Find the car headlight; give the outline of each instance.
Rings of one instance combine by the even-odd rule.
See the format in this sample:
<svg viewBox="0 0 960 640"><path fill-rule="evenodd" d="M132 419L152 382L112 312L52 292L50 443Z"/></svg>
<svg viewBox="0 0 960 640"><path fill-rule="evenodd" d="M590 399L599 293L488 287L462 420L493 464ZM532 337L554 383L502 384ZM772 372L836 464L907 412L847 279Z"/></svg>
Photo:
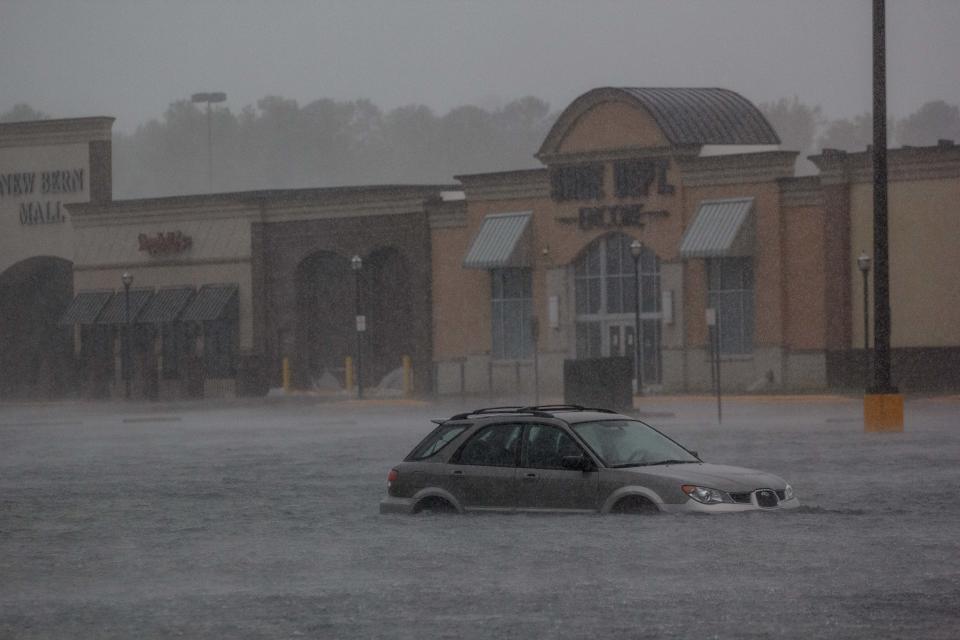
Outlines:
<svg viewBox="0 0 960 640"><path fill-rule="evenodd" d="M731 503L734 502L727 493L722 491L711 488L692 485L682 485L681 489L685 493L692 499L704 504Z"/></svg>
<svg viewBox="0 0 960 640"><path fill-rule="evenodd" d="M793 499L794 495L794 491L791 485L787 484L784 491L784 500L789 500Z"/></svg>

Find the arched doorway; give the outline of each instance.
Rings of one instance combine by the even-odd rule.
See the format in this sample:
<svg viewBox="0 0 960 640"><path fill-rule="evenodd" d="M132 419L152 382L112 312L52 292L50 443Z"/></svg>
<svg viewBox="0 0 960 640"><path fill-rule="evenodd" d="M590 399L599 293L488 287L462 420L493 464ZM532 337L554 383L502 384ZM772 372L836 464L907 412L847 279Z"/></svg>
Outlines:
<svg viewBox="0 0 960 640"><path fill-rule="evenodd" d="M635 268L630 249L631 237L621 233L615 233L598 238L585 248L573 265L574 290L576 318L576 358L592 358L634 355L636 297L640 299L640 354L641 372L644 385L659 384L662 378L661 361L661 307L659 259L651 249L645 246L639 260L639 285L635 277Z"/></svg>
<svg viewBox="0 0 960 640"><path fill-rule="evenodd" d="M412 315L413 303L408 264L402 254L392 246L375 250L365 261L364 271L365 297L364 312L367 316L367 347L365 353L366 379L372 385L378 384L387 373L401 366L403 355L414 356L414 334Z"/></svg>
<svg viewBox="0 0 960 640"><path fill-rule="evenodd" d="M355 295L355 275L351 272L349 258L331 252L323 251L312 254L301 261L296 270L296 294L297 304L296 349L293 359L293 383L300 388L309 388L319 381L325 372L335 375L342 383L345 358L354 355L356 342L354 321Z"/></svg>
<svg viewBox="0 0 960 640"><path fill-rule="evenodd" d="M344 366L346 357L357 358L356 314L365 316L366 328L361 341L362 380L365 387L375 387L387 373L401 366L403 355L413 355L416 332L413 327L412 310L417 301L413 297L410 285L410 270L404 256L394 247L383 247L362 258L362 267L358 273L353 271L349 257L326 251L314 253L299 263L296 273L297 307L296 354L294 361L294 383L301 388L311 388L327 371L344 384Z"/></svg>
<svg viewBox="0 0 960 640"><path fill-rule="evenodd" d="M46 398L62 396L74 389L76 381L72 348L72 336L67 328L59 326L58 322L72 298L72 263L66 260L54 257L33 257L14 264L0 275L0 398Z"/></svg>

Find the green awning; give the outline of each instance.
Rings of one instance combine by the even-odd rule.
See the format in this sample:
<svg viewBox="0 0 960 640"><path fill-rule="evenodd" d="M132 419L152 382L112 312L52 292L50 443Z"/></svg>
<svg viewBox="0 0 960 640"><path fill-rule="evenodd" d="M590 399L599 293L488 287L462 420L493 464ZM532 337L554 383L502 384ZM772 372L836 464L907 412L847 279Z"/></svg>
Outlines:
<svg viewBox="0 0 960 640"><path fill-rule="evenodd" d="M464 268L481 269L491 269L511 267L527 267L531 265L529 229L532 212L519 212L487 215L484 220L463 262Z"/></svg>
<svg viewBox="0 0 960 640"><path fill-rule="evenodd" d="M60 319L59 324L65 326L69 325L82 324L90 325L95 323L98 317L112 296L113 291L82 291L77 293Z"/></svg>
<svg viewBox="0 0 960 640"><path fill-rule="evenodd" d="M124 290L119 290L113 296L97 319L97 324L123 324L127 321L126 314L126 295ZM138 316L148 303L153 295L153 289L129 289L129 322L134 323L138 322Z"/></svg>
<svg viewBox="0 0 960 640"><path fill-rule="evenodd" d="M230 305L236 301L238 286L234 284L226 284L224 285L205 285L200 288L181 314L180 320L199 322L218 320L225 316L232 310L237 310L236 304Z"/></svg>
<svg viewBox="0 0 960 640"><path fill-rule="evenodd" d="M730 199L702 201L693 222L685 232L680 247L680 255L684 258L706 258L744 256L753 255L755 234L752 214L754 199L750 197Z"/></svg>
<svg viewBox="0 0 960 640"><path fill-rule="evenodd" d="M171 288L162 288L157 290L150 302L139 318L139 323L163 323L176 321L194 295L194 289L190 287L175 287Z"/></svg>

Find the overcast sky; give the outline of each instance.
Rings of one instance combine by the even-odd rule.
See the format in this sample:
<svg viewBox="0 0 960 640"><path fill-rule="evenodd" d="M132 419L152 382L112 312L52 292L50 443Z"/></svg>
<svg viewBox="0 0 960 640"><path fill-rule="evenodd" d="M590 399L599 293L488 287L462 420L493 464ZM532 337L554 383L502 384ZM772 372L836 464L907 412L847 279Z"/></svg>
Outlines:
<svg viewBox="0 0 960 640"><path fill-rule="evenodd" d="M413 103L426 104L439 113L468 102L490 108L527 94L542 97L557 111L578 95L597 86L719 86L736 90L757 103L797 95L803 102L822 105L826 117L846 117L871 109L871 0L576 0L489 0L472 2L431 0L346 1L294 0L0 0L0 113L23 101L56 117L116 115L116 130L128 131L162 114L170 102L200 91L224 91L234 112L266 95L281 95L304 103L323 97L345 100L367 97L385 109ZM898 117L935 98L960 105L960 0L887 0L889 112Z"/></svg>

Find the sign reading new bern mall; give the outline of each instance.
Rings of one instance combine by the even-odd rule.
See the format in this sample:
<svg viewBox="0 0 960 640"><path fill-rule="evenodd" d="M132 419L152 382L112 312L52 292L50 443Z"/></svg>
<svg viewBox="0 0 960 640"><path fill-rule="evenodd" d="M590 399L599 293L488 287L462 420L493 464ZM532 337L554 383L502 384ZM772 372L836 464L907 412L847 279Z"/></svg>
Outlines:
<svg viewBox="0 0 960 640"><path fill-rule="evenodd" d="M85 185L85 172L83 168L53 170L0 173L0 200L17 199L19 206L19 223L24 226L66 223L66 214L61 195L83 193Z"/></svg>

